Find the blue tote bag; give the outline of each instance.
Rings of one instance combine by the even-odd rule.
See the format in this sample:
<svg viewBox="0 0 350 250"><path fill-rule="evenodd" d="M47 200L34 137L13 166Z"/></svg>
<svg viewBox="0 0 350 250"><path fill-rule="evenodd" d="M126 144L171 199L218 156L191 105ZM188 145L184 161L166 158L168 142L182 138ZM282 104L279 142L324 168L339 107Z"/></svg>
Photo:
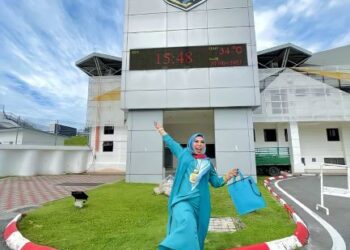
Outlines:
<svg viewBox="0 0 350 250"><path fill-rule="evenodd" d="M239 175L240 177L238 181L236 177L233 178L233 182L228 185L228 190L235 207L240 216L257 210L266 207L265 202L254 180L251 176L244 177L242 173L238 170Z"/></svg>

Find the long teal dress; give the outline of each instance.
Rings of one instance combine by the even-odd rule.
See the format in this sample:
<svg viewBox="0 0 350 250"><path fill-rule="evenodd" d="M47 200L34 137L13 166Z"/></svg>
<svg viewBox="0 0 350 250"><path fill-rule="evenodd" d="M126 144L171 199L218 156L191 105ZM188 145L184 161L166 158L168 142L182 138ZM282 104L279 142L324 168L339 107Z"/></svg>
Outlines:
<svg viewBox="0 0 350 250"><path fill-rule="evenodd" d="M204 159L194 159L193 154L192 143L195 137L202 134L196 134L192 135L188 143L187 148L184 148L167 134L163 136L163 139L171 151L178 160L178 164L172 189L168 203L168 221L166 238L160 243L159 250L204 250L204 242L208 229L211 208L210 203L210 195L208 182L214 187L222 187L225 183L223 178L218 176L213 166L210 162L208 158ZM189 178L191 174L195 169L200 169L200 175L201 177L197 183L191 183Z"/></svg>

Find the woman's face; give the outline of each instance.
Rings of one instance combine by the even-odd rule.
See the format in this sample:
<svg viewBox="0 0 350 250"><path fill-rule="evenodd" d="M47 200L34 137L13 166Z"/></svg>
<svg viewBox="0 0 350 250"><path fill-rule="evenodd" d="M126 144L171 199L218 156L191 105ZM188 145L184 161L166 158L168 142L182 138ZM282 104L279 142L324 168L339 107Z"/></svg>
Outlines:
<svg viewBox="0 0 350 250"><path fill-rule="evenodd" d="M199 136L197 136L194 141L193 144L194 153L197 154L202 154L203 150L205 147L205 142L203 137Z"/></svg>

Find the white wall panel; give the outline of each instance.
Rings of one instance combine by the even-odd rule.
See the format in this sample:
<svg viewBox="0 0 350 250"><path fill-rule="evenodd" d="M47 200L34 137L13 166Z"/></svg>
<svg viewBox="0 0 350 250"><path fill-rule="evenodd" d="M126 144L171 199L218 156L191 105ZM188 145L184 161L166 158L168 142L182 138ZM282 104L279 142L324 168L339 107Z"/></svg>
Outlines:
<svg viewBox="0 0 350 250"><path fill-rule="evenodd" d="M168 31L167 34L167 47L179 47L186 46L187 44L187 31L185 30L177 30L175 31Z"/></svg>
<svg viewBox="0 0 350 250"><path fill-rule="evenodd" d="M166 4L164 1L156 0L149 0L145 1L135 0L129 0L129 14L141 14L154 13L165 12L166 10Z"/></svg>
<svg viewBox="0 0 350 250"><path fill-rule="evenodd" d="M158 136L158 132L154 129L150 131L132 131L131 140L131 148L132 146L131 152L160 152L163 150L162 143L160 140L154 140L154 136Z"/></svg>
<svg viewBox="0 0 350 250"><path fill-rule="evenodd" d="M192 11L188 13L188 29L207 28L208 22L208 16L207 11Z"/></svg>
<svg viewBox="0 0 350 250"><path fill-rule="evenodd" d="M217 68L210 68L209 73L210 71L210 85L212 88L223 87L253 87L255 83L253 77L253 68L251 67L239 67L229 68L223 67L219 67Z"/></svg>
<svg viewBox="0 0 350 250"><path fill-rule="evenodd" d="M134 111L129 113L128 120L128 129L131 130L150 130L154 131L154 121L163 121L162 111ZM159 143L161 143L161 139L159 136ZM132 135L128 135L129 137Z"/></svg>
<svg viewBox="0 0 350 250"><path fill-rule="evenodd" d="M166 29L166 14L164 13L160 13L158 14L137 15L135 15L129 16L129 24L128 22L129 28L128 32L134 32L155 31L165 31Z"/></svg>
<svg viewBox="0 0 350 250"><path fill-rule="evenodd" d="M215 132L215 136L216 150L222 152L228 151L229 152L233 151L236 152L254 151L254 147L251 147L250 140L246 138L249 138L249 133L248 129L235 129L233 130L218 130Z"/></svg>
<svg viewBox="0 0 350 250"><path fill-rule="evenodd" d="M126 90L160 90L165 89L166 85L166 73L165 71L157 70L149 70L147 71L128 71L124 74L126 74L126 79L127 83Z"/></svg>
<svg viewBox="0 0 350 250"><path fill-rule="evenodd" d="M244 108L234 108L229 112L228 110L224 109L216 109L214 113L215 117L215 129L220 130L238 129L253 128L252 118L252 114L251 110L248 110Z"/></svg>
<svg viewBox="0 0 350 250"><path fill-rule="evenodd" d="M216 161L218 168L218 173L221 175L225 174L228 170L234 168L238 168L246 175L256 176L255 170L255 168L253 173L252 171L252 166L256 167L253 164L251 155L253 154L254 156L254 152L216 152Z"/></svg>
<svg viewBox="0 0 350 250"><path fill-rule="evenodd" d="M185 69L173 70L168 70L167 73L167 83L166 87L168 90L171 89L183 89L204 88L209 88L209 75L207 67L202 69L191 69L183 70Z"/></svg>
<svg viewBox="0 0 350 250"><path fill-rule="evenodd" d="M130 174L138 174L136 175L143 174L158 174L160 169L159 170L159 166L162 161L162 154L158 152L146 152L148 153L140 152L132 152L131 155L131 163Z"/></svg>
<svg viewBox="0 0 350 250"><path fill-rule="evenodd" d="M180 12L173 12L167 13L167 30L174 30L187 29L187 13L182 11Z"/></svg>
<svg viewBox="0 0 350 250"><path fill-rule="evenodd" d="M154 108L165 107L166 105L166 92L164 91L125 91L124 94L125 94L125 98L126 106L130 109L141 109Z"/></svg>
<svg viewBox="0 0 350 250"><path fill-rule="evenodd" d="M218 88L214 89L210 89L210 102L212 107L234 106L249 106L256 105L255 102L255 96L254 92L254 88Z"/></svg>
<svg viewBox="0 0 350 250"><path fill-rule="evenodd" d="M14 145L8 146L0 145L0 176L29 176L41 174L42 175L53 175L69 173L81 173L87 170L88 160L91 150L87 147L54 146Z"/></svg>
<svg viewBox="0 0 350 250"><path fill-rule="evenodd" d="M208 45L209 42L208 37L208 30L206 29L195 29L191 30L188 30L188 44L189 46L193 46Z"/></svg>
<svg viewBox="0 0 350 250"><path fill-rule="evenodd" d="M248 9L246 8L238 8L234 9L228 9L214 10L208 11L208 28L225 27L249 26L249 20Z"/></svg>
<svg viewBox="0 0 350 250"><path fill-rule="evenodd" d="M233 27L231 28L213 28L208 30L209 42L211 44L236 44L243 43L250 44L251 42L251 37L250 30L252 30L248 27Z"/></svg>
<svg viewBox="0 0 350 250"><path fill-rule="evenodd" d="M254 12L253 7L249 7L248 9L249 17L249 22L250 26L254 26Z"/></svg>
<svg viewBox="0 0 350 250"><path fill-rule="evenodd" d="M247 0L208 0L207 3L207 8L208 10L213 9L233 8L242 7L246 7L248 3L247 4Z"/></svg>
<svg viewBox="0 0 350 250"><path fill-rule="evenodd" d="M209 89L195 89L193 90L168 90L167 93L167 107L171 108L190 107L208 107L209 105Z"/></svg>
<svg viewBox="0 0 350 250"><path fill-rule="evenodd" d="M139 48L150 48L165 47L166 45L166 32L139 32L137 33L129 33L128 41L127 50Z"/></svg>
<svg viewBox="0 0 350 250"><path fill-rule="evenodd" d="M128 70L129 68L129 52L126 52L126 51L122 53L122 71Z"/></svg>

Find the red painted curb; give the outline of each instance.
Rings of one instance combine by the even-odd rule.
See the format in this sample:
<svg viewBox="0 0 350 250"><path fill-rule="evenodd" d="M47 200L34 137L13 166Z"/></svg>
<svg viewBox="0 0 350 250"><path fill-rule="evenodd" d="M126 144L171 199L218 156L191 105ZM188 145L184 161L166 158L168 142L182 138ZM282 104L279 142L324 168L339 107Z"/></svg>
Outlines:
<svg viewBox="0 0 350 250"><path fill-rule="evenodd" d="M293 208L288 204L284 204L284 207L290 216L294 213L295 213Z"/></svg>
<svg viewBox="0 0 350 250"><path fill-rule="evenodd" d="M294 233L294 234L303 245L306 245L308 241L309 236L309 232L305 225L299 222L297 222L297 227Z"/></svg>
<svg viewBox="0 0 350 250"><path fill-rule="evenodd" d="M3 239L6 241L13 232L17 231L16 221L12 221L14 222L10 222L5 229L3 233Z"/></svg>
<svg viewBox="0 0 350 250"><path fill-rule="evenodd" d="M227 249L230 250L270 250L269 246L264 243L259 243L261 244L250 245L252 246L248 246L236 248Z"/></svg>
<svg viewBox="0 0 350 250"><path fill-rule="evenodd" d="M22 214L18 214L6 227L3 233L3 238L5 241L8 247L13 250L55 250L57 249L46 246L38 245L29 241L28 239L24 238L18 230L17 227L17 222L21 219L23 215Z"/></svg>
<svg viewBox="0 0 350 250"><path fill-rule="evenodd" d="M31 242L29 242L23 246L22 249L23 250L56 250L53 248L45 246L37 245Z"/></svg>

